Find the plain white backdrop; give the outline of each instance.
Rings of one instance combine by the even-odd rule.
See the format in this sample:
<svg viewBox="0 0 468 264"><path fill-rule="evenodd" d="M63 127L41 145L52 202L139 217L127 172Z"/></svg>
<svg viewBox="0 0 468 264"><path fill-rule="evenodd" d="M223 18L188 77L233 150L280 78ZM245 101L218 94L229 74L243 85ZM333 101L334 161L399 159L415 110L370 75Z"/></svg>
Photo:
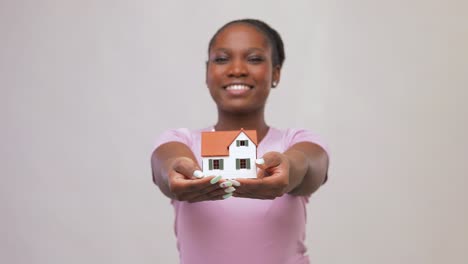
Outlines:
<svg viewBox="0 0 468 264"><path fill-rule="evenodd" d="M337 264L449 263L460 264L468 262L468 105L468 1L403 0L227 1L46 1L28 1L0 0L0 139L0 262L12 264L107 263L177 263L178 258L173 230L173 211L169 202L152 183L149 159L155 137L165 129L181 127L196 128L212 125L216 120L216 111L204 83L208 41L217 28L233 19L250 17L264 20L279 31L284 39L287 57L279 87L272 92L267 109L268 124L278 127L304 127L316 131L329 143L331 154L330 181L313 196L308 206L307 243L312 263Z"/></svg>

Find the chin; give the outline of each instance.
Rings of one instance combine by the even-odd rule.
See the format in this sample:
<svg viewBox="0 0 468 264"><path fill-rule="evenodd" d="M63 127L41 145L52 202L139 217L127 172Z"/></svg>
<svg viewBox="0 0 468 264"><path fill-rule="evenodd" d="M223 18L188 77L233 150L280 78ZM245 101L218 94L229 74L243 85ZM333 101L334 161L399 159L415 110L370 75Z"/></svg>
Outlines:
<svg viewBox="0 0 468 264"><path fill-rule="evenodd" d="M221 107L220 106L218 107L221 111L234 114L247 114L258 111L258 108L246 105L225 105Z"/></svg>

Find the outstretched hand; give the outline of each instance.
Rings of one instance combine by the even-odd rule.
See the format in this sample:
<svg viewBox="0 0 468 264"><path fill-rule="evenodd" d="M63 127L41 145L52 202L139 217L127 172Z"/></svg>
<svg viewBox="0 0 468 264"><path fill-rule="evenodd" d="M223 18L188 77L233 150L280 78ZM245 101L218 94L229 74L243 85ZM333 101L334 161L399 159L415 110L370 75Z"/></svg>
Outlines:
<svg viewBox="0 0 468 264"><path fill-rule="evenodd" d="M262 158L257 160L256 164L259 169L257 174L257 178L253 179L237 178L236 181L240 183L233 195L237 197L264 199L273 199L281 196L285 193L289 183L289 170L290 164L288 158L283 154L279 152L268 152Z"/></svg>
<svg viewBox="0 0 468 264"><path fill-rule="evenodd" d="M236 189L229 187L233 184L224 180L219 176L213 176L205 177L196 164L191 158L181 157L173 160L168 173L168 182L169 188L175 199L180 201L195 202L226 199L232 195L232 191Z"/></svg>

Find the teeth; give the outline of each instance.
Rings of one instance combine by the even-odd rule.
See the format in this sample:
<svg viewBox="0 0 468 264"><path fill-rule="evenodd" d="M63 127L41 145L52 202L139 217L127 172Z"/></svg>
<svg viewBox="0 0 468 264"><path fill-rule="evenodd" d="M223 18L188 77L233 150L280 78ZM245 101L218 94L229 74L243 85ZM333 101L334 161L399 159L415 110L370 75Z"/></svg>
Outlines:
<svg viewBox="0 0 468 264"><path fill-rule="evenodd" d="M230 85L226 87L226 90L246 90L250 89L250 87L246 85L239 85L241 84L237 85L237 84L235 85Z"/></svg>

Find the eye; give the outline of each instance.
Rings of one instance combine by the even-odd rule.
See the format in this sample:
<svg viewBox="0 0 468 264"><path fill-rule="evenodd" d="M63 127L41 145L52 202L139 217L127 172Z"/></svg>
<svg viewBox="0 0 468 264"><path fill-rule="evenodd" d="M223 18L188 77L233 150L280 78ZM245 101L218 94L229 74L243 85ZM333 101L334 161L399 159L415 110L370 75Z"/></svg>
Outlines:
<svg viewBox="0 0 468 264"><path fill-rule="evenodd" d="M258 64L263 62L264 60L264 58L260 56L250 56L252 57L248 57L248 62L252 63L253 64Z"/></svg>
<svg viewBox="0 0 468 264"><path fill-rule="evenodd" d="M227 62L229 58L228 57L220 56L219 57L215 57L213 60L214 63L219 64L223 64Z"/></svg>

